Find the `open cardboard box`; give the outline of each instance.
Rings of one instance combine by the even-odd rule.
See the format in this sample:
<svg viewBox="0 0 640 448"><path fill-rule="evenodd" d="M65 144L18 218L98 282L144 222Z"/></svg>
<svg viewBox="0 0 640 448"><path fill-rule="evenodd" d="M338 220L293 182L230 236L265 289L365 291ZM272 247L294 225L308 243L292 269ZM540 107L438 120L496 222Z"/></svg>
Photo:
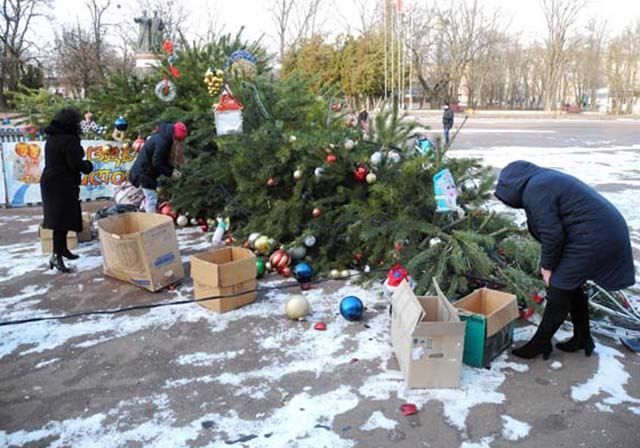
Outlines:
<svg viewBox="0 0 640 448"><path fill-rule="evenodd" d="M516 296L511 294L486 288L482 288L474 291L470 294L459 300L454 305L459 312L461 319L467 323L466 331L463 363L476 367L488 367L491 361L512 344L513 340L513 323L519 316Z"/></svg>
<svg viewBox="0 0 640 448"><path fill-rule="evenodd" d="M184 272L172 218L158 214L136 213L126 213L105 218L98 221L99 238L101 244L104 266L104 273L117 279L129 282L152 291L157 291L184 278Z"/></svg>
<svg viewBox="0 0 640 448"><path fill-rule="evenodd" d="M212 250L191 257L191 274L194 284L194 295L197 300L211 298L211 300L197 302L202 306L219 313L223 313L254 302L257 296L256 287L256 257L250 250L237 247L225 247Z"/></svg>
<svg viewBox="0 0 640 448"><path fill-rule="evenodd" d="M460 321L456 310L445 297L434 278L434 284L437 295L417 297L404 279L394 293L392 300L393 305L392 310L391 337L394 350L408 388L456 388L460 386L463 348L465 333L465 323Z"/></svg>

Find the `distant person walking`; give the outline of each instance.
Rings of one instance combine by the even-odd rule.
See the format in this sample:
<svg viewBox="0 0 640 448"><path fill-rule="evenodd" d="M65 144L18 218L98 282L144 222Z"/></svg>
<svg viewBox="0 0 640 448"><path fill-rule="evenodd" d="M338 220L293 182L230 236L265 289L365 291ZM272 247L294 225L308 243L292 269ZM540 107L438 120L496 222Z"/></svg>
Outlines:
<svg viewBox="0 0 640 448"><path fill-rule="evenodd" d="M450 144L449 135L450 131L454 124L454 113L450 106L448 102L445 102L443 108L444 106L444 111L442 120L443 124L445 143L446 147Z"/></svg>

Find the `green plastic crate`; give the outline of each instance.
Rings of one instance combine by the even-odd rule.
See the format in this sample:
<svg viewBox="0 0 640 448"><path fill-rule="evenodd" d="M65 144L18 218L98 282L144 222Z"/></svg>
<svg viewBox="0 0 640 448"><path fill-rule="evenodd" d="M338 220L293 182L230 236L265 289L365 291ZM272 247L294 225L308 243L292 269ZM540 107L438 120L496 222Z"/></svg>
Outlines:
<svg viewBox="0 0 640 448"><path fill-rule="evenodd" d="M468 365L475 367L489 367L490 363L494 359L512 344L513 340L514 326L513 321L493 335L487 338L486 335L486 317L479 314L472 315L461 315L460 319L466 322L463 357L463 362Z"/></svg>

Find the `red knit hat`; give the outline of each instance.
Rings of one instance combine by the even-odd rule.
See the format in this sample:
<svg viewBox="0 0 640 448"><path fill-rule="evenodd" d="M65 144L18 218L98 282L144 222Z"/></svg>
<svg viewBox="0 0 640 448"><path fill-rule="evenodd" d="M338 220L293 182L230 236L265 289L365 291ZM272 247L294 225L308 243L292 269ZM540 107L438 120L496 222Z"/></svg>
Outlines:
<svg viewBox="0 0 640 448"><path fill-rule="evenodd" d="M173 134L174 139L179 140L184 140L188 135L188 131L187 127L184 123L180 122L176 122L174 125Z"/></svg>

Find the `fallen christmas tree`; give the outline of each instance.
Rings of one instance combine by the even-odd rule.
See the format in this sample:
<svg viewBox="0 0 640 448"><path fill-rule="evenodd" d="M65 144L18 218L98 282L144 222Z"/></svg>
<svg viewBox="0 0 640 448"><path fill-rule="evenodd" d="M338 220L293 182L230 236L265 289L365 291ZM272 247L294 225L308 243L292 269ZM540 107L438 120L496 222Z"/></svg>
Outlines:
<svg viewBox="0 0 640 448"><path fill-rule="evenodd" d="M489 168L481 166L476 160L447 157L446 149L439 145L423 156L407 143L416 126L391 107L378 113L366 138L359 129L347 126L345 116L332 110L331 98L311 91L305 80L293 77L274 80L269 77L258 76L250 80L239 78L229 80L230 91L243 106L243 133L216 138L217 152L194 151L182 170L183 176L170 184L167 197L176 211L205 219L222 216L231 218L233 235L238 242L247 245L249 236L264 235L276 242L260 246L256 252L268 259L270 252L281 246L297 258L307 260L317 271L325 273L346 268L385 272L396 263L405 264L415 281L417 293L426 292L434 276L451 297L460 296L475 287L488 283L516 293L525 302L543 285L537 280L538 245L509 220L480 207L490 196L494 178ZM433 178L444 170L448 170L459 187L458 209L445 212L437 211ZM212 119L198 134L216 135Z"/></svg>
<svg viewBox="0 0 640 448"><path fill-rule="evenodd" d="M481 207L490 198L494 179L490 169L475 160L449 157L445 148L437 144L423 155L406 142L417 128L392 106L376 114L367 137L360 130L349 126L344 113L336 110L333 98L337 96L336 88L314 93L308 81L294 76L275 79L269 72L264 53L257 44L247 44L238 36L221 36L216 42L175 52L174 67L166 63L147 78L111 76L106 86L84 102L83 107L92 108L102 123L112 122L121 114L129 120L132 141L139 132L148 133L161 121L185 120L191 130L181 179L171 181L162 193L177 212L207 221L219 216L231 219L231 232L240 245L256 232L274 240L259 250L264 257L281 245L298 259L306 259L317 272L328 273L333 270L358 269L379 278L394 264L401 263L411 272L419 295L429 289L434 276L450 298L459 297L484 283L513 292L525 303L543 286L537 277L539 245L510 220ZM212 105L219 100L219 91L224 86L242 106L242 133L217 137ZM439 212L433 178L447 170L457 185L457 208ZM252 70L237 70L227 64L230 54L255 54ZM169 101L157 95L157 86L172 82L177 96Z"/></svg>

